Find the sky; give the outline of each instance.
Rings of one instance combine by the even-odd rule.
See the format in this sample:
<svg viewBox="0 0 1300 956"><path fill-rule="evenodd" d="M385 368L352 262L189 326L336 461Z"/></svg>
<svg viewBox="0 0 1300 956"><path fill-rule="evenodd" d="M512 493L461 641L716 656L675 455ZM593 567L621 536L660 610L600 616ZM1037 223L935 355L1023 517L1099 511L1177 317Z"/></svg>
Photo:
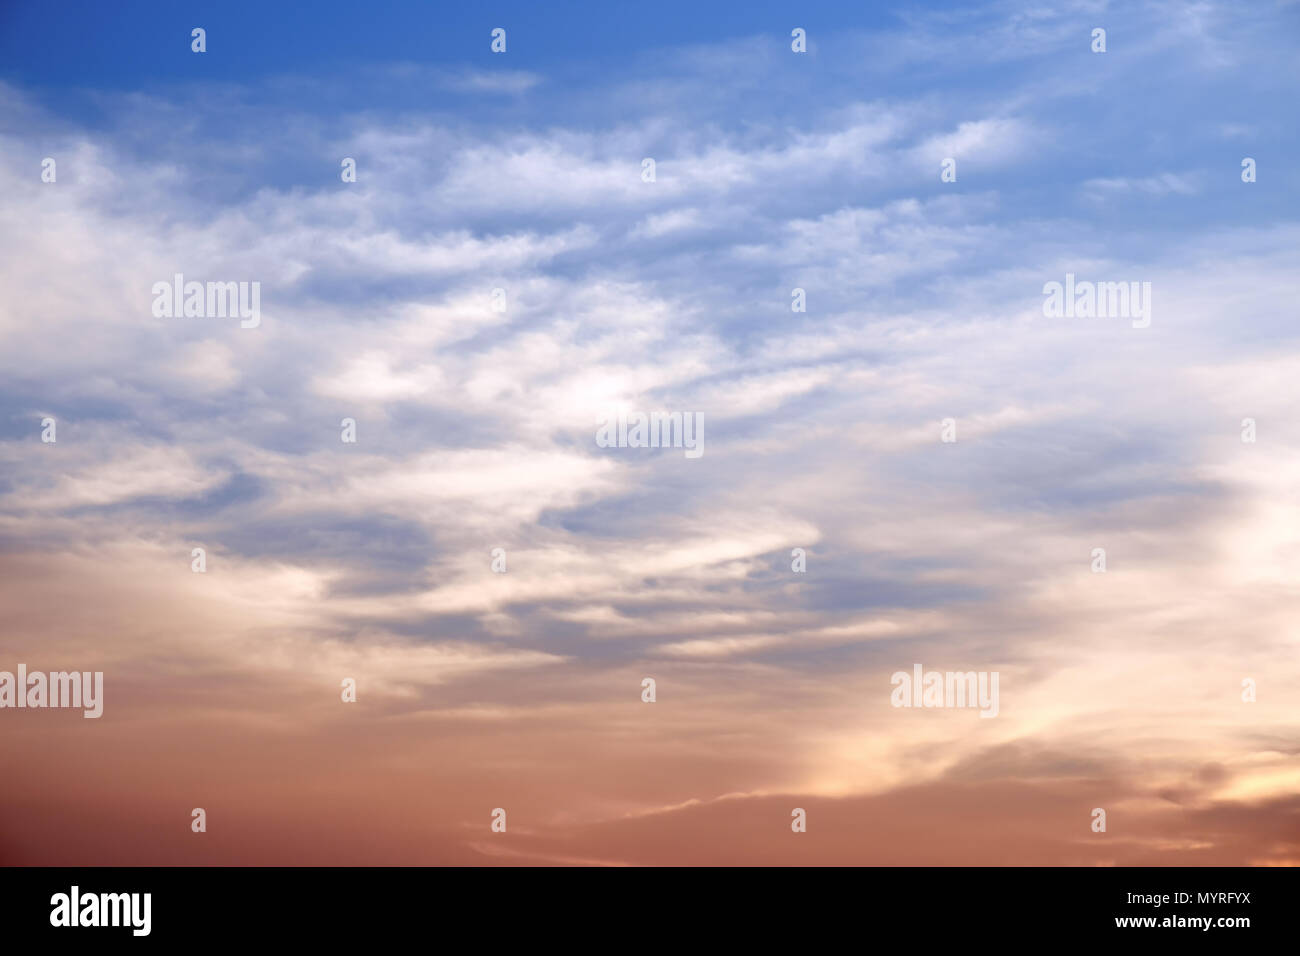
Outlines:
<svg viewBox="0 0 1300 956"><path fill-rule="evenodd" d="M262 3L6 3L0 17L0 671L103 671L104 716L67 709L0 709L0 864L888 865L1294 865L1300 862L1300 401L1297 4L1107 2L927 4L314 4L302 13ZM997 716L962 707L897 707L891 675L925 671L999 674ZM157 315L155 284L185 281L259 283L258 319ZM597 427L616 411L703 416L703 450L601 446ZM1045 285L1077 281L1150 283L1147 317L1046 314Z"/></svg>

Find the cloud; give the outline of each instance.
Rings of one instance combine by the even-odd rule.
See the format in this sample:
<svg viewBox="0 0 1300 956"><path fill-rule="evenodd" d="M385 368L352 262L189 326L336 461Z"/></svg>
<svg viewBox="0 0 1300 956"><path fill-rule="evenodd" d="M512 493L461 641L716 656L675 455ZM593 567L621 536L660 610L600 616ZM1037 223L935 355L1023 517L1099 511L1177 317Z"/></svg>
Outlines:
<svg viewBox="0 0 1300 956"><path fill-rule="evenodd" d="M529 91L543 82L543 77L535 73L524 71L484 71L470 70L447 78L444 82L447 88L458 91L518 95Z"/></svg>
<svg viewBox="0 0 1300 956"><path fill-rule="evenodd" d="M1086 181L1083 185L1084 189L1101 197L1135 193L1153 196L1176 195L1194 195L1201 191L1200 181L1201 177L1196 174L1185 174L1163 173L1157 176L1134 178L1096 178Z"/></svg>
<svg viewBox="0 0 1300 956"><path fill-rule="evenodd" d="M248 836L215 844L211 860L659 863L1293 862L1296 363L1293 292L1300 228L1287 215L1288 184L1246 185L1177 120L1195 107L1212 134L1256 137L1252 151L1287 153L1278 102L1262 96L1249 116L1235 97L1184 78L1186 56L1221 51L1216 69L1237 77L1242 44L1276 53L1268 24L1247 19L1221 38L1219 9L1189 28L1161 27L1158 5L1118 13L1111 55L1091 60L1076 14L999 5L907 16L894 32L816 36L818 73L762 36L632 58L610 83L598 63L568 73L427 70L410 64L357 72L375 107L321 114L308 77L216 89L102 95L99 125L52 115L29 88L0 86L0 98L40 137L0 134L0 598L5 659L110 672L106 754L88 757L100 833L142 833L191 780L204 780ZM91 787L65 793L58 812L8 797L7 858L177 861L190 851L171 841L42 843ZM913 666L999 672L999 719L889 707L889 674ZM1044 317L1042 285L1071 273L1097 281L1151 281L1152 325ZM256 330L220 318L158 319L150 311L152 283L186 278L261 282L264 318ZM596 446L596 426L611 409L700 412L707 423L704 454ZM81 746L63 728L16 736L6 754L52 785ZM320 847L313 834L372 817L375 780L392 796L372 839ZM481 809L509 802L519 842L484 856ZM438 109L384 105L417 78L468 99ZM1092 806L1115 807L1115 832L1100 844L1086 828ZM790 806L808 806L804 844L790 846ZM301 793L328 787L339 803L302 810ZM58 183L40 183L40 159L58 156ZM359 680L359 705L339 700L339 680ZM278 792L268 784L291 757L297 775ZM57 444L40 442L40 419L59 420ZM208 572L190 572L191 548L208 550ZM940 182L938 162L953 155L957 183ZM358 160L357 183L342 183L343 156ZM358 442L340 441L340 420L356 419ZM641 680L658 681L654 705L640 702ZM1105 574L1090 571L1092 548L1105 547Z"/></svg>

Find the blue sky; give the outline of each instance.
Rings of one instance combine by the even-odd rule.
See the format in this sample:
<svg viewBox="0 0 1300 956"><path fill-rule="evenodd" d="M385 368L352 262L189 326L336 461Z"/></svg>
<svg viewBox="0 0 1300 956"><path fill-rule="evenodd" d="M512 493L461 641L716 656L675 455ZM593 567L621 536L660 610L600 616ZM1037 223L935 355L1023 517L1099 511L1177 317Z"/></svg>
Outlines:
<svg viewBox="0 0 1300 956"><path fill-rule="evenodd" d="M61 7L57 18L39 3L13 3L6 6L6 32L0 46L6 64L25 77L60 87L88 83L98 88L136 89L151 83L192 80L195 66L187 56L167 50L171 38L201 24L223 42L210 46L210 59L203 64L207 78L256 82L284 72L311 72L378 62L407 61L441 65L491 65L487 45L473 42L496 26L508 27L517 44L511 53L521 68L549 70L593 62L614 62L639 52L785 31L793 13L806 29L864 30L897 26L901 16L881 5L848 3L803 4L754 2L732 7L675 0L650 5L562 2L540 5L526 2L458 4L376 1L362 5L326 0L304 11L244 0L183 4L129 0L112 8L89 0L76 0ZM925 10L923 5L901 6L899 12Z"/></svg>
<svg viewBox="0 0 1300 956"><path fill-rule="evenodd" d="M609 759L641 734L613 718L623 689L653 671L689 710L648 731L683 773L600 794L590 813L641 813L734 794L874 795L960 771L987 753L1017 764L1001 781L1033 777L1045 754L1088 755L1142 815L1159 787L1187 787L1202 803L1280 800L1298 771L1277 740L1295 732L1294 712L1265 702L1245 714L1235 695L1241 675L1268 674L1274 702L1294 695L1300 418L1297 414L1297 4L645 5L320 4L293 16L270 4L17 4L0 17L0 552L27 571L2 597L21 608L35 587L47 603L23 616L28 632L72 653L160 666L244 694L239 673L269 674L304 693L356 672L382 720L431 719L451 742L468 712L541 751L610 720ZM907 722L888 707L888 673L911 662L1002 670L1008 698L998 721ZM704 457L595 446L599 416L613 408L700 411L707 421ZM175 275L261 283L262 324L153 316L151 287ZM1044 317L1042 287L1065 277L1152 284L1152 321ZM689 769L714 739L736 742L717 778ZM81 603L104 606L111 646L78 617ZM567 798L559 781L536 798L554 817ZM196 542L212 556L206 576L187 570ZM1123 852L1154 860L1167 846L1137 841ZM44 416L60 421L56 446L37 440ZM809 573L791 575L793 547L809 549ZM508 550L510 572L493 575L487 554ZM208 53L189 51L191 27L206 28ZM1111 556L1105 576L1088 570L1095 546ZM358 443L338 441L343 417L358 421ZM790 51L792 28L808 30L808 53ZM488 50L496 26L509 32L504 56ZM1239 440L1245 417L1259 422L1259 443ZM40 182L42 158L57 159L57 183ZM1107 52L1090 52L1092 28L1107 29ZM340 181L342 158L357 159L357 182ZM959 441L939 441L943 419L956 419ZM1258 181L1241 181L1242 158L1257 161ZM491 289L507 290L507 312L491 310ZM793 288L806 290L807 312L791 312Z"/></svg>

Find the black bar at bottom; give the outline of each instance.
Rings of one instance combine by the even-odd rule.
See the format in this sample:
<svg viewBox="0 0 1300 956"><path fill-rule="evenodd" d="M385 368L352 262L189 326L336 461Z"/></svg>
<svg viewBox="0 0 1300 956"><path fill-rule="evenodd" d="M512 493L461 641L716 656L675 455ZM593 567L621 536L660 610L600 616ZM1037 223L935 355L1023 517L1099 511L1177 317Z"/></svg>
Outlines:
<svg viewBox="0 0 1300 956"><path fill-rule="evenodd" d="M0 906L6 942L26 939L77 944L278 941L300 944L346 940L401 944L423 930L427 944L584 941L614 948L669 947L713 941L733 947L748 938L770 945L828 943L837 935L866 944L898 931L920 943L951 941L975 944L1103 937L1145 943L1200 941L1217 946L1295 937L1298 870L1285 868L614 869L551 869L423 868L8 868L0 869Z"/></svg>

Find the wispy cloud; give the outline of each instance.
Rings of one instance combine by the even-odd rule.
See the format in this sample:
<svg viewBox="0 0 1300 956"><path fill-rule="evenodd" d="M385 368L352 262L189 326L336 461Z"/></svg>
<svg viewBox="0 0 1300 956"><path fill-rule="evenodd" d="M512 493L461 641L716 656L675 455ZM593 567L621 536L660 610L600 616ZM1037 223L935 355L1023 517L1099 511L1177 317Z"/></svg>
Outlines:
<svg viewBox="0 0 1300 956"><path fill-rule="evenodd" d="M967 11L907 14L880 30L818 35L814 56L797 60L784 37L750 36L628 56L615 73L600 59L522 70L392 63L347 74L371 105L322 112L313 76L98 96L98 123L62 116L23 83L0 85L11 123L0 134L0 588L6 661L74 658L108 671L107 748L117 754L148 738L180 776L199 772L186 735L212 740L214 766L249 768L219 784L235 818L256 835L268 795L254 779L293 747L303 789L333 779L339 806L359 813L381 779L394 795L372 843L340 844L327 862L416 860L412 831L455 862L1245 863L1295 861L1293 736L1300 426L1290 400L1300 352L1292 314L1300 235L1293 183L1275 158L1252 185L1240 181L1237 155L1292 155L1284 97L1240 97L1237 85L1281 85L1283 44L1267 19L1203 5L1172 26L1164 4L1051 10L999 3ZM941 669L1001 671L1004 699L997 721L891 709L889 675L918 661ZM153 316L150 287L174 276L261 282L262 323ZM596 445L596 426L612 408L701 412L707 425L703 457ZM1042 287L1066 278L1152 283L1151 327L1111 318L1044 318ZM278 837L212 849L214 860L300 862L332 812L315 808ZM517 794L519 843L486 857L477 815ZM36 773L57 774L63 738L16 735L4 753ZM149 799L147 768L133 757L102 780L114 807ZM805 804L823 819L795 849L751 834ZM103 838L49 850L59 861L134 862ZM1105 845L1086 841L1089 810L1110 805L1131 821ZM36 814L31 838L5 831L7 851L33 861L55 816ZM437 105L389 107L415 80L442 91ZM1087 31L1104 12L1112 51L1092 56ZM342 678L358 680L356 715L338 700ZM229 725L250 729L243 751L224 750ZM166 840L147 858L174 861L186 852ZM896 838L860 828L888 813ZM1212 65L1211 79L1186 76L1188 58ZM40 182L43 157L58 160L57 183ZM1241 679L1259 681L1258 702L1241 702ZM360 776L339 782L340 746ZM653 706L639 699L645 676L659 682ZM57 443L39 440L45 417L57 420Z"/></svg>

